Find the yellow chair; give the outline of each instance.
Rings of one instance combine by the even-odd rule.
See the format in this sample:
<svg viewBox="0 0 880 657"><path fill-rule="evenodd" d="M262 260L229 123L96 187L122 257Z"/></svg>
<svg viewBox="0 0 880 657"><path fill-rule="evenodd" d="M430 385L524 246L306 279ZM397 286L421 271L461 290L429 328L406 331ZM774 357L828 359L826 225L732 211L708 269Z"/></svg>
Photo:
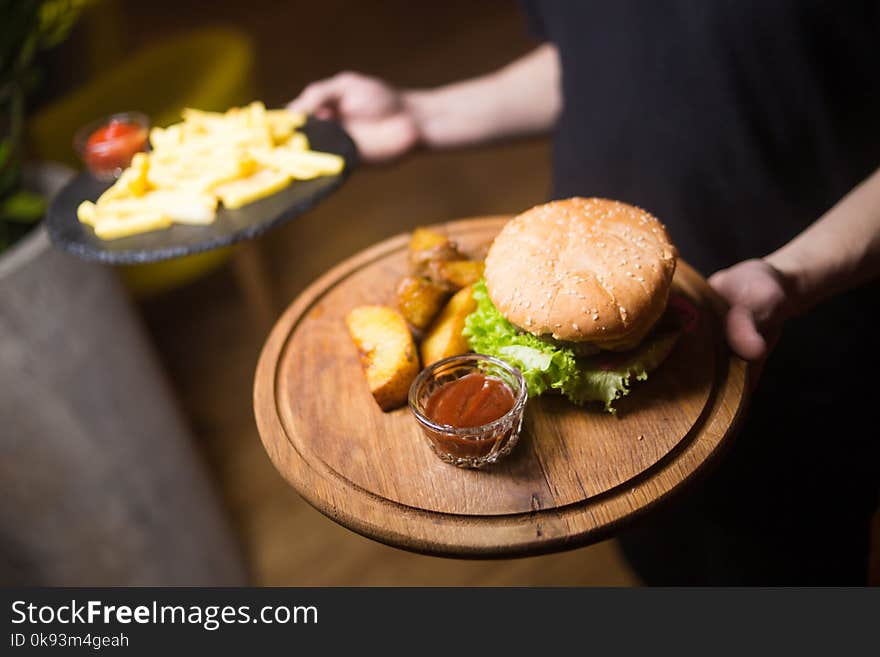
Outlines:
<svg viewBox="0 0 880 657"><path fill-rule="evenodd" d="M148 114L155 125L163 126L180 120L180 110L186 106L209 110L224 110L230 106L244 104L253 98L253 49L248 38L236 30L225 28L209 28L170 38L155 46L141 50L98 75L74 92L45 108L30 119L28 129L30 145L37 158L65 162L76 167L82 167L72 148L72 136L78 127L103 115L126 110L137 110ZM217 267L228 258L234 248L226 248L164 262L119 267L122 277L136 296L148 296L186 283Z"/></svg>

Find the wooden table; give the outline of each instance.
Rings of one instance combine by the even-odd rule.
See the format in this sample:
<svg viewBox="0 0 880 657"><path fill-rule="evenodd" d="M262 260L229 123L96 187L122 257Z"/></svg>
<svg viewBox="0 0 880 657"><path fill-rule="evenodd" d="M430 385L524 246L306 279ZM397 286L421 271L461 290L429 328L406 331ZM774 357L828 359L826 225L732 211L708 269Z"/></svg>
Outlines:
<svg viewBox="0 0 880 657"><path fill-rule="evenodd" d="M674 287L697 304L701 314L695 330L683 336L667 361L645 381L635 384L630 395L617 402L617 416L592 408L578 408L559 397L545 396L529 401L522 438L511 456L486 470L464 470L442 463L431 453L407 407L383 414L369 394L342 318L352 307L366 303L392 303L395 284L406 271L407 235L398 235L348 259L317 280L294 301L273 328L261 355L255 377L255 414L263 444L279 472L311 504L337 522L368 537L401 548L429 554L475 558L523 556L572 548L607 538L626 523L670 496L719 455L737 424L746 402L746 364L729 353L722 341L718 317L722 308L701 275L680 261ZM490 217L452 222L442 226L466 251L484 248L510 217Z"/></svg>

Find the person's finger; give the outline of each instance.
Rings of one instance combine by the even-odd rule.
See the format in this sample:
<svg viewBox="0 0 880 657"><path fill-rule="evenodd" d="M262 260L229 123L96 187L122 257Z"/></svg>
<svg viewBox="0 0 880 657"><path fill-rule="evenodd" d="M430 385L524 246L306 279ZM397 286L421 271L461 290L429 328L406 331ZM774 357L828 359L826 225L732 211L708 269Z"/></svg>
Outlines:
<svg viewBox="0 0 880 657"><path fill-rule="evenodd" d="M334 106L340 102L344 97L358 82L360 78L357 74L349 72L341 72L332 77L309 84L298 97L287 105L287 109L298 112L314 113L320 109Z"/></svg>
<svg viewBox="0 0 880 657"><path fill-rule="evenodd" d="M334 107L328 106L323 106L316 109L313 114L316 118L324 120L329 120L338 118L338 113Z"/></svg>
<svg viewBox="0 0 880 657"><path fill-rule="evenodd" d="M726 286L727 269L724 270L719 270L710 276L707 281L716 291L723 294Z"/></svg>
<svg viewBox="0 0 880 657"><path fill-rule="evenodd" d="M305 88L299 96L287 105L287 109L291 111L312 114L321 108L334 103L338 100L341 90L337 87L330 84L330 79L318 82L312 83Z"/></svg>
<svg viewBox="0 0 880 657"><path fill-rule="evenodd" d="M755 321L750 311L742 306L733 306L727 314L725 321L725 328L727 340L734 352L744 359L750 361L760 360L767 355L768 347L767 342L756 326Z"/></svg>

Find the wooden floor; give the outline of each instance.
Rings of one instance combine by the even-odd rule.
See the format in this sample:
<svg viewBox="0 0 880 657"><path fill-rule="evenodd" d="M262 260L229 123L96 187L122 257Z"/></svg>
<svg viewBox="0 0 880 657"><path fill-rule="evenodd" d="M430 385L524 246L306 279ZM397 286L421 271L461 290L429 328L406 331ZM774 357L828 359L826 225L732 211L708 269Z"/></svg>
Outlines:
<svg viewBox="0 0 880 657"><path fill-rule="evenodd" d="M255 426L251 402L253 373L268 327L249 306L228 264L195 283L140 303L147 325L228 507L256 583L268 585L628 585L638 583L612 541L559 555L495 562L460 561L414 555L378 544L343 529L307 505L277 474L263 450ZM212 19L244 28L255 37L259 59L257 73L266 103L277 104L291 98L306 81L344 68L362 70L405 84L436 84L489 70L532 47L513 2L472 3L459 0L413 9L414 4L402 0L358 3L329 0L305 10L305 3L250 2L212 2ZM549 188L549 148L546 141L537 140L448 153L419 153L399 163L358 171L339 193L313 212L262 238L258 245L278 314L308 283L334 263L379 240L421 224L462 217L518 211L544 199ZM149 43L174 13L174 31L199 26L204 15L195 5L156 0L150 3L125 3L126 19L137 28L132 37L139 43Z"/></svg>

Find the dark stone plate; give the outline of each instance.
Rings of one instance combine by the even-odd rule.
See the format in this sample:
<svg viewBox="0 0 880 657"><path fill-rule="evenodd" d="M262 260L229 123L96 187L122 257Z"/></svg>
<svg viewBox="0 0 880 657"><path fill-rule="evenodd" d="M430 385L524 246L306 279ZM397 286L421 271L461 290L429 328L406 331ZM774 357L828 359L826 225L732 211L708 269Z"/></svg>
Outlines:
<svg viewBox="0 0 880 657"><path fill-rule="evenodd" d="M81 258L112 264L129 264L153 262L207 251L255 237L270 229L304 213L341 186L357 162L357 152L354 143L338 123L310 118L302 130L307 135L312 149L341 155L347 162L342 174L305 181L296 181L280 192L235 210L226 209L220 205L214 222L206 226L173 225L169 228L107 241L98 238L91 227L80 222L76 215L77 206L84 200L96 200L109 186L85 172L78 175L55 196L48 209L46 220L49 236L57 246Z"/></svg>

